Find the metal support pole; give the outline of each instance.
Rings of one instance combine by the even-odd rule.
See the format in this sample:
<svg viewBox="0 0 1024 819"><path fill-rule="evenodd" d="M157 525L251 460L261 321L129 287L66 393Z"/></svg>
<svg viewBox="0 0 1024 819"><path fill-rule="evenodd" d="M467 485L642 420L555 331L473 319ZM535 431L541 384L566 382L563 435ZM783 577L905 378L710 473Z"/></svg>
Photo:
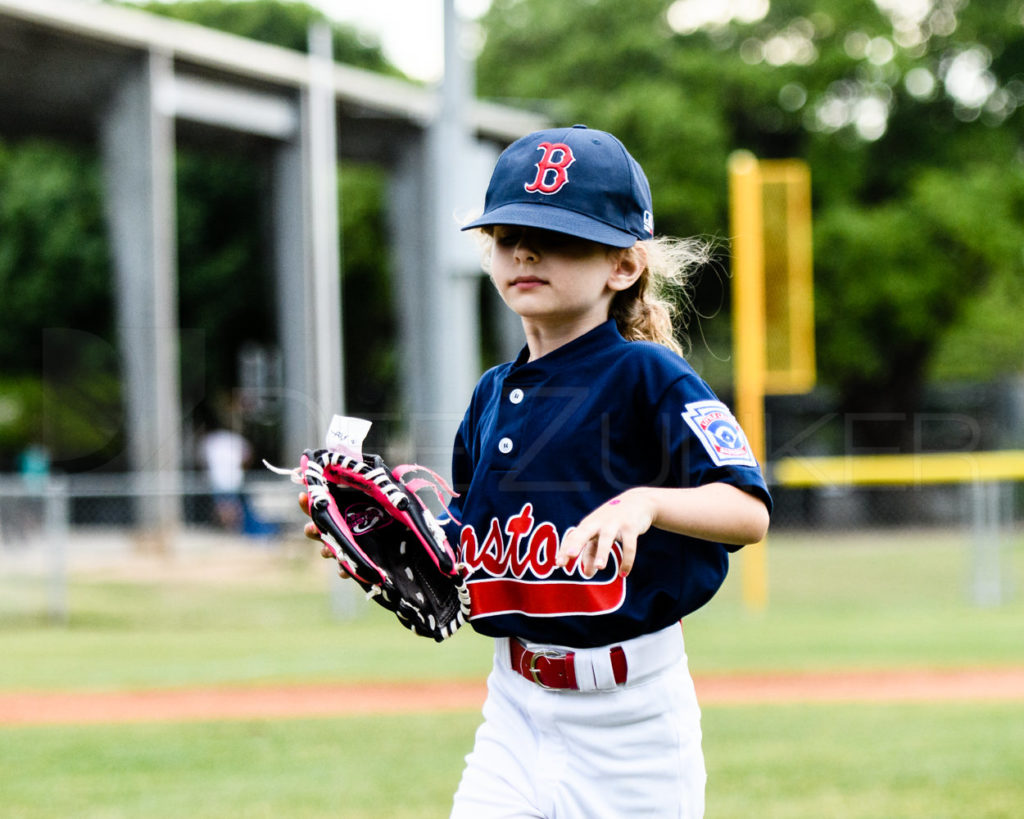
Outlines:
<svg viewBox="0 0 1024 819"><path fill-rule="evenodd" d="M140 527L162 547L180 524L180 492L182 445L176 266L174 124L165 93L173 83L173 64L169 55L149 52L134 71L125 75L104 115L100 131L108 194L106 200L118 286L117 318L126 389L128 439L132 469L153 473L158 485L155 494L139 501Z"/></svg>
<svg viewBox="0 0 1024 819"><path fill-rule="evenodd" d="M310 27L310 79L307 109L308 169L306 175L309 192L309 221L312 249L311 290L313 297L315 380L315 402L320 414L317 441L324 436L332 415L344 413L342 337L342 307L341 303L337 145L332 31L325 23Z"/></svg>
<svg viewBox="0 0 1024 819"><path fill-rule="evenodd" d="M311 388L314 378L314 354L308 317L312 315L312 297L308 290L308 244L306 240L303 174L303 154L301 141L297 139L276 147L272 166L274 185L272 200L278 336L284 363L282 392L280 396L283 428L283 452L288 453L301 452L324 433L317 428L320 414Z"/></svg>
<svg viewBox="0 0 1024 819"><path fill-rule="evenodd" d="M275 149L273 165L274 264L276 268L278 336L284 362L282 394L283 452L296 453L324 438L331 415L344 411L338 196L338 175L334 80L329 27L313 27L310 31L309 88L299 95L298 133Z"/></svg>
<svg viewBox="0 0 1024 819"><path fill-rule="evenodd" d="M50 564L48 598L48 615L51 620L58 623L66 623L69 615L67 569L67 545L70 539L70 508L66 478L55 477L50 479L43 489L44 518L43 523L44 540L50 552Z"/></svg>
<svg viewBox="0 0 1024 819"><path fill-rule="evenodd" d="M427 201L424 242L427 252L422 262L424 280L419 291L425 336L417 340L426 347L430 378L421 385L424 403L414 408L412 437L416 448L417 461L446 474L449 470L453 437L479 372L479 270L466 269L458 244L461 240L456 214L471 171L471 145L465 110L470 93L470 70L460 51L460 23L452 0L445 0L444 15L445 74L440 93L440 109L427 134L425 197Z"/></svg>
<svg viewBox="0 0 1024 819"><path fill-rule="evenodd" d="M1004 575L1002 563L1002 551L1001 532L1008 503L1004 484L995 482L975 481L970 486L972 512L972 599L976 605L985 607L996 606L1004 602Z"/></svg>

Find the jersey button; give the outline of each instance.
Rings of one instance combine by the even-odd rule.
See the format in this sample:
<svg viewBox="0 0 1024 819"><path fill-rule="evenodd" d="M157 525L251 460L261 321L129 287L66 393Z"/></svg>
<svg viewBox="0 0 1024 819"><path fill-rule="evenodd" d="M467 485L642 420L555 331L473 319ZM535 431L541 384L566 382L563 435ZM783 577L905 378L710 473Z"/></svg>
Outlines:
<svg viewBox="0 0 1024 819"><path fill-rule="evenodd" d="M498 446L499 451L504 454L507 454L511 452L514 446L512 441L509 437L504 437L499 441Z"/></svg>
<svg viewBox="0 0 1024 819"><path fill-rule="evenodd" d="M516 388L510 392L509 396L509 400L514 404L519 404L524 400L525 395L522 389Z"/></svg>

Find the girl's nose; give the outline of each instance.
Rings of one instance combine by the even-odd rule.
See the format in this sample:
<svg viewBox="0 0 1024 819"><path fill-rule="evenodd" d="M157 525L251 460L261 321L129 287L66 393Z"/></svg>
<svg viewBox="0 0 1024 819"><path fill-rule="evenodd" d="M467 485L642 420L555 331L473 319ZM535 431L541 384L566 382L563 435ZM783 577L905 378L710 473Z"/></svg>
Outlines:
<svg viewBox="0 0 1024 819"><path fill-rule="evenodd" d="M517 243L514 252L514 257L517 261L524 262L536 262L538 258L538 254L533 245L529 240L529 235L524 233Z"/></svg>

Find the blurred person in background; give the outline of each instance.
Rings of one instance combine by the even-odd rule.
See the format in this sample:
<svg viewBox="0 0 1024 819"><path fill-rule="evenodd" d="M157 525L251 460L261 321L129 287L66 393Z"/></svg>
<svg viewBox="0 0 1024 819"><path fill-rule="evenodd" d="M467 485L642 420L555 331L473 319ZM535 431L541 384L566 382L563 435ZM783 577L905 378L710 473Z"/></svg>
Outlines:
<svg viewBox="0 0 1024 819"><path fill-rule="evenodd" d="M200 459L205 467L213 498L215 520L221 528L231 531L241 531L245 518L245 505L244 491L245 469L252 457L252 447L241 434L224 426L214 414L207 432L202 438L200 446Z"/></svg>

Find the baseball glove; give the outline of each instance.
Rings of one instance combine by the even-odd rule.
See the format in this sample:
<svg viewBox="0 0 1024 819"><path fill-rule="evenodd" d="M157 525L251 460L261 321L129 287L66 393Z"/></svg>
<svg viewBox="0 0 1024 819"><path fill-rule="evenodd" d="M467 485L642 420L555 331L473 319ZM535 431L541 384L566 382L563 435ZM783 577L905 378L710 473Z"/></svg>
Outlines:
<svg viewBox="0 0 1024 819"><path fill-rule="evenodd" d="M440 525L416 492L430 487L445 504L440 491L455 496L440 477L424 467L409 465L389 469L378 455L366 455L363 460L337 451L306 450L292 479L306 486L311 519L342 568L366 591L368 598L394 613L402 624L419 635L441 641L451 636L469 618L470 602L465 566L459 562ZM404 480L407 474L417 471L429 473L433 481L423 477Z"/></svg>

